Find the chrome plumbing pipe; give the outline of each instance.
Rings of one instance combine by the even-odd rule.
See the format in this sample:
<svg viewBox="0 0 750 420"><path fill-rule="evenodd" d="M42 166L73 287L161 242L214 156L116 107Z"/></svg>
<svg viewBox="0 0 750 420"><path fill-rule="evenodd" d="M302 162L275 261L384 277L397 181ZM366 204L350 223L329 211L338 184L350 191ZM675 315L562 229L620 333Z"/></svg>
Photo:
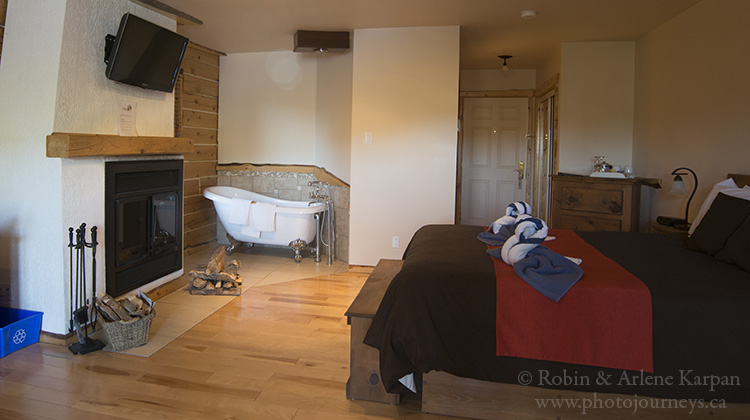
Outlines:
<svg viewBox="0 0 750 420"><path fill-rule="evenodd" d="M318 231L318 242L322 242L324 246L328 249L328 259L327 264L332 265L335 258L335 247L334 206L330 191L330 184L320 181L310 181L307 185L315 188L310 194L310 198L315 202L321 202L325 204L325 209L322 213L323 220ZM327 229L328 243L323 238L323 232L326 225Z"/></svg>

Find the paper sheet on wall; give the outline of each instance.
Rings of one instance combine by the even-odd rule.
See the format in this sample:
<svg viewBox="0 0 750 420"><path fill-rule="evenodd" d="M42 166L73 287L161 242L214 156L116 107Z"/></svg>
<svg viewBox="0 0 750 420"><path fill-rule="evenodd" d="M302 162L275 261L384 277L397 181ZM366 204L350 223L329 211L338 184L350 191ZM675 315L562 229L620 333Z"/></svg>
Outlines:
<svg viewBox="0 0 750 420"><path fill-rule="evenodd" d="M133 137L137 136L135 116L136 108L136 104L134 103L124 101L120 103L118 115L117 130L119 136L126 136Z"/></svg>

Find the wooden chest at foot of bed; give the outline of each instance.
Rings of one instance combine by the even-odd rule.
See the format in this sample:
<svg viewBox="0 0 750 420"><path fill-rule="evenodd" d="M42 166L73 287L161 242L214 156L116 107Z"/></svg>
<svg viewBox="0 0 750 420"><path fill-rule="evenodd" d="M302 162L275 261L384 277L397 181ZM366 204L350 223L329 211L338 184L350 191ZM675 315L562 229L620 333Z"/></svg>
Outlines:
<svg viewBox="0 0 750 420"><path fill-rule="evenodd" d="M379 354L378 350L362 343L371 323L373 318L391 281L400 270L403 264L403 260L393 260L381 259L354 300L345 314L351 327L350 340L350 375L347 385L347 398L396 404L400 403L400 395L386 392L380 377L379 360Z"/></svg>

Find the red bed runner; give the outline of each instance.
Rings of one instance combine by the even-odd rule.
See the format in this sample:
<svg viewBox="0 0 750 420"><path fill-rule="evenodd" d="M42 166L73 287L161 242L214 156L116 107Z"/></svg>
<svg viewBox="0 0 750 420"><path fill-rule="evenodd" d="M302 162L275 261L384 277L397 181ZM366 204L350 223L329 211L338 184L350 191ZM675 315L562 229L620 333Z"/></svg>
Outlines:
<svg viewBox="0 0 750 420"><path fill-rule="evenodd" d="M543 244L558 254L582 259L583 276L557 303L544 296L516 275L512 267L493 257L497 280L497 355L545 360L629 370L653 372L652 341L652 314L650 291L639 279L587 243L571 230L550 230L549 235L558 238Z"/></svg>

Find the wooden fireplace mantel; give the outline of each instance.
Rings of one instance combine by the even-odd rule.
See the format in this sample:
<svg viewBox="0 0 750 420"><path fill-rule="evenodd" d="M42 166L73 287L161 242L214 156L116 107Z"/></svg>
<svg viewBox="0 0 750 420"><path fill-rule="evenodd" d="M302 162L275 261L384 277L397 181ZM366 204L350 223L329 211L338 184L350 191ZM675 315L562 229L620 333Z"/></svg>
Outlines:
<svg viewBox="0 0 750 420"><path fill-rule="evenodd" d="M66 133L55 133L47 136L46 149L46 156L56 158L139 155L169 155L194 153L193 139L189 138L177 137L161 137L145 136L129 137L113 135Z"/></svg>

